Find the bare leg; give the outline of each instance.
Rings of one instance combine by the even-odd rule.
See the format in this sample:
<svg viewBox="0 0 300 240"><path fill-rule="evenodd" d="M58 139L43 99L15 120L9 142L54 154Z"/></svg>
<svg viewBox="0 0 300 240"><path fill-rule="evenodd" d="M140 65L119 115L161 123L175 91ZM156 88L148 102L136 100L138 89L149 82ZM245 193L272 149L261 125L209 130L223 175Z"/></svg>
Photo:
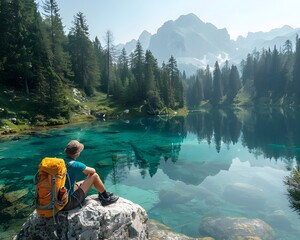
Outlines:
<svg viewBox="0 0 300 240"><path fill-rule="evenodd" d="M84 192L86 195L88 191L94 184L94 187L99 191L97 192L103 193L105 189L104 185L102 181L97 173L93 173L95 174L90 175L84 180L80 186L80 187Z"/></svg>
<svg viewBox="0 0 300 240"><path fill-rule="evenodd" d="M82 184L84 181L83 179L82 181L80 181L76 182L74 187L74 191L78 189Z"/></svg>

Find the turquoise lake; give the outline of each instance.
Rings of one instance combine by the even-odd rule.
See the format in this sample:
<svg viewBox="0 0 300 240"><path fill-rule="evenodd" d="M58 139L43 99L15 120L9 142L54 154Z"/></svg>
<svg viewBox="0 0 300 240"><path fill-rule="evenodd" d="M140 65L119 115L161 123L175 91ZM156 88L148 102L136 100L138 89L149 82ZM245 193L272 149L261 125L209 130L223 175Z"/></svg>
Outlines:
<svg viewBox="0 0 300 240"><path fill-rule="evenodd" d="M300 137L299 114L294 112L285 113L280 111L261 114L228 112L219 110L212 113L192 113L185 117L175 117L171 119L160 117L107 121L97 121L75 124L44 131L32 132L27 134L0 139L0 179L1 201L0 226L1 239L9 239L17 233L26 218L33 210L31 206L34 189L32 179L42 158L47 157L63 157L64 146L72 139L76 139L86 145L78 160L96 169L105 184L107 189L142 206L147 211L149 218L169 226L172 231L179 232L192 237L205 237L210 235L200 226L204 218L242 217L262 219L273 228L277 239L298 240L300 235L300 215L290 205L288 192L284 180L300 162ZM20 190L25 192L14 204L14 211L9 207L12 205L2 200L4 194ZM96 193L94 189L89 194Z"/></svg>

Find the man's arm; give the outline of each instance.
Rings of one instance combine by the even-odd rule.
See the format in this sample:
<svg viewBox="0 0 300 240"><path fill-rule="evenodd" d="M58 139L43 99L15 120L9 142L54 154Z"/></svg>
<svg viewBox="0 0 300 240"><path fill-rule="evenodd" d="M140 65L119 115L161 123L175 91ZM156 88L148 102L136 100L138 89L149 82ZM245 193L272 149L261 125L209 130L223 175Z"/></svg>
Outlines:
<svg viewBox="0 0 300 240"><path fill-rule="evenodd" d="M82 172L86 175L91 175L95 173L97 171L95 169L90 167L86 167L84 171Z"/></svg>

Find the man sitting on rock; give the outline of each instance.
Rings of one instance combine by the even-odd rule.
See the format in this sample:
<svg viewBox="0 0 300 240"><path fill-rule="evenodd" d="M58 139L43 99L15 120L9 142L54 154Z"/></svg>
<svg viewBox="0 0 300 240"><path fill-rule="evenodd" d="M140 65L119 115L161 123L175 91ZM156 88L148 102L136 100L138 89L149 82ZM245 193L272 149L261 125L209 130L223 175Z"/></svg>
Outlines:
<svg viewBox="0 0 300 240"><path fill-rule="evenodd" d="M71 140L68 144L64 150L65 154L66 154L65 163L67 167L68 175L65 186L69 191L69 200L67 204L63 210L65 211L73 209L81 205L84 200L89 189L93 186L99 191L98 197L102 205L105 206L113 203L117 201L119 197L110 192L106 192L104 185L98 174L97 174L95 169L87 166L83 163L76 160L85 146L76 140ZM88 177L84 180L76 183L77 178L82 172Z"/></svg>

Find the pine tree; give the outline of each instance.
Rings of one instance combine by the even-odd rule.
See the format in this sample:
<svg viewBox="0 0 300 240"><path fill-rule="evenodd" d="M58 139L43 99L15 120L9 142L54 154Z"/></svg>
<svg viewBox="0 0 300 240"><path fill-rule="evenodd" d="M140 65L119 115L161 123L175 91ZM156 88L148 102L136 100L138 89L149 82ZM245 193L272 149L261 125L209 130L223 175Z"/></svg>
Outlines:
<svg viewBox="0 0 300 240"><path fill-rule="evenodd" d="M250 81L254 79L254 64L255 66L253 56L250 54L248 54L247 57L246 62L245 62L243 67L242 76L243 84L245 84L247 80Z"/></svg>
<svg viewBox="0 0 300 240"><path fill-rule="evenodd" d="M96 36L94 41L93 44L95 55L96 60L97 64L97 69L98 67L99 73L97 82L100 86L101 84L101 77L103 73L103 67L105 63L104 58L104 51L99 40L97 36Z"/></svg>
<svg viewBox="0 0 300 240"><path fill-rule="evenodd" d="M300 103L300 40L297 34L296 41L296 46L295 57L293 71L293 82L294 92L296 99L297 103Z"/></svg>
<svg viewBox="0 0 300 240"><path fill-rule="evenodd" d="M292 54L293 50L293 46L291 41L290 40L286 40L286 41L283 47L283 51L284 53L289 55Z"/></svg>
<svg viewBox="0 0 300 240"><path fill-rule="evenodd" d="M155 73L156 73L158 68L157 61L154 57L150 50L147 50L145 54L145 89L147 97L148 99L149 95L148 97L149 92L153 92L156 91L156 77Z"/></svg>
<svg viewBox="0 0 300 240"><path fill-rule="evenodd" d="M37 9L34 0L23 1L19 0L4 2L1 2L1 7L4 7L1 11L1 18L8 18L1 22L3 34L3 43L1 42L2 47L0 58L0 65L4 73L3 79L6 85L12 86L18 89L24 89L27 95L34 86L32 64L33 60L32 35L36 34L35 30L38 29L34 26L36 23L35 18Z"/></svg>
<svg viewBox="0 0 300 240"><path fill-rule="evenodd" d="M111 75L112 77L112 65L113 61L115 58L115 47L113 43L114 41L113 33L109 30L107 30L105 36L105 66L104 64L105 71L103 75L102 82L102 88L107 94L107 98L109 97L110 93L110 88L112 84L113 86Z"/></svg>
<svg viewBox="0 0 300 240"><path fill-rule="evenodd" d="M229 86L229 79L231 70L229 64L228 60L227 59L224 65L221 70L221 74L222 88L223 88L222 91L223 95L226 95L229 89L228 90Z"/></svg>
<svg viewBox="0 0 300 240"><path fill-rule="evenodd" d="M118 59L118 64L119 76L124 87L126 81L129 77L129 62L125 48L123 48L121 54Z"/></svg>
<svg viewBox="0 0 300 240"><path fill-rule="evenodd" d="M1 73L0 83L4 84L4 75L5 65L7 60L7 56L9 47L9 40L10 35L9 30L10 30L12 26L10 21L12 16L10 7L9 0L1 0L0 3L0 23L1 21L0 28L0 75Z"/></svg>
<svg viewBox="0 0 300 240"><path fill-rule="evenodd" d="M221 73L218 62L216 60L215 67L213 73L213 94L212 98L214 103L217 104L219 103L223 95L222 92Z"/></svg>
<svg viewBox="0 0 300 240"><path fill-rule="evenodd" d="M232 103L234 98L238 92L241 87L241 85L240 78L238 70L236 66L232 65L230 72L229 81L227 97L227 101L230 103Z"/></svg>
<svg viewBox="0 0 300 240"><path fill-rule="evenodd" d="M66 48L68 41L67 37L65 36L62 21L59 13L59 9L57 4L55 0L45 0L43 7L45 19L44 21L47 27L47 33L48 31L51 46L51 50L49 53L49 61L50 67L52 67L59 78L64 81L67 78L71 77L73 74L71 70L71 62L69 53L66 50Z"/></svg>
<svg viewBox="0 0 300 240"><path fill-rule="evenodd" d="M153 114L156 114L157 110L161 109L163 104L162 103L158 86L159 72L159 68L157 63L157 59L155 59L151 51L147 50L145 54L145 85L146 97L148 105L149 110L148 111Z"/></svg>
<svg viewBox="0 0 300 240"><path fill-rule="evenodd" d="M89 35L88 28L85 17L80 11L74 18L74 25L71 30L69 34L70 47L70 51L72 62L73 70L75 74L73 78L75 83L76 83L84 90L86 94L91 95L94 91L98 84L97 79L99 79L100 74L100 70L98 65L92 43L89 39Z"/></svg>
<svg viewBox="0 0 300 240"><path fill-rule="evenodd" d="M279 97L283 95L284 85L283 86L284 83L282 79L282 76L280 58L279 53L275 45L272 54L271 61L270 78L272 82L271 84L272 96L273 100L275 100Z"/></svg>
<svg viewBox="0 0 300 240"><path fill-rule="evenodd" d="M203 91L201 82L199 78L200 77L197 77L195 83L193 85L193 93L192 93L194 97L194 105L198 107L199 107L200 104L203 99Z"/></svg>
<svg viewBox="0 0 300 240"><path fill-rule="evenodd" d="M206 100L210 100L212 96L213 83L212 82L212 76L211 74L209 65L207 65L205 70L205 74L203 82L203 86L204 98Z"/></svg>
<svg viewBox="0 0 300 240"><path fill-rule="evenodd" d="M145 84L144 68L145 64L145 59L144 52L141 45L139 41L138 41L136 45L136 47L133 53L133 57L131 63L132 67L132 71L137 83L138 89L138 94L135 98L139 101L143 101L146 99Z"/></svg>
<svg viewBox="0 0 300 240"><path fill-rule="evenodd" d="M172 56L171 56L166 67L167 67L167 75L168 73L167 83L169 91L170 97L169 95L169 100L167 106L171 107L172 108L180 108L184 106L183 89L182 80L181 82L179 71L177 65L176 59Z"/></svg>

